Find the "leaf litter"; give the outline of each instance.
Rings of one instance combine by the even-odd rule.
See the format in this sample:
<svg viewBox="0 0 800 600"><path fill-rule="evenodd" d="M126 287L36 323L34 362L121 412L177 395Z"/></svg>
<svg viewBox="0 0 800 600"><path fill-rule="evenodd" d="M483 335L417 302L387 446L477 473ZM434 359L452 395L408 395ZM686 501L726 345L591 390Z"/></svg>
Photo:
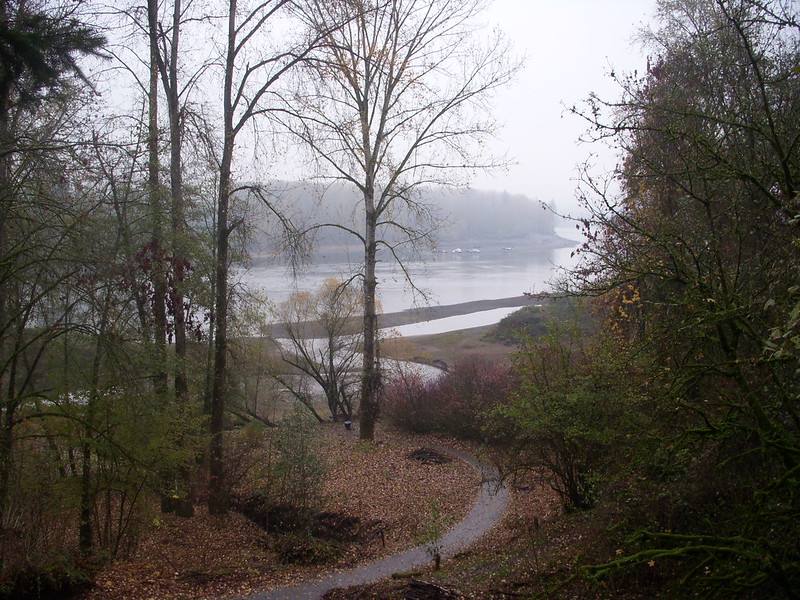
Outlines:
<svg viewBox="0 0 800 600"><path fill-rule="evenodd" d="M415 545L424 535L434 509L449 526L461 520L470 510L481 480L473 468L459 460L421 460L413 458L413 453L422 449L423 455L449 457L430 446L465 447L460 442L435 436L414 436L382 428L375 444L360 443L354 431L346 431L332 424L317 428L318 451L326 466L321 512L328 515L329 527L336 528L338 519L365 524L364 535L354 542L336 542L336 554L333 562L311 565L283 564L279 559L280 536L271 534L240 513L233 511L224 516L210 516L203 506L196 506L193 518L183 518L170 514L156 514L148 528L140 533L138 546L129 558L113 562L96 575L93 588L80 597L84 600L210 599L242 596L258 591L295 583L376 560Z"/></svg>

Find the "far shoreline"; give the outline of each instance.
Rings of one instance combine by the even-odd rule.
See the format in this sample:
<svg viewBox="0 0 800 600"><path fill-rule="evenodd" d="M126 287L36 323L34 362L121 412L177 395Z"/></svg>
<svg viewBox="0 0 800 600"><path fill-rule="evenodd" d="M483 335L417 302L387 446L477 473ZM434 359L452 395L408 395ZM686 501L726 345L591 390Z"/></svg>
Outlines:
<svg viewBox="0 0 800 600"><path fill-rule="evenodd" d="M437 241L436 247L420 253L424 262L435 260L443 255L458 253L458 249L462 249L460 253L468 255L470 248L477 248L483 256L497 256L508 252L524 253L580 246L580 241L553 233L551 234L532 234L526 238L516 239L443 240ZM313 248L307 264L323 264L355 261L356 265L363 260L363 247L351 244L323 244ZM284 252L274 249L251 249L250 258L254 265L275 264L288 264Z"/></svg>

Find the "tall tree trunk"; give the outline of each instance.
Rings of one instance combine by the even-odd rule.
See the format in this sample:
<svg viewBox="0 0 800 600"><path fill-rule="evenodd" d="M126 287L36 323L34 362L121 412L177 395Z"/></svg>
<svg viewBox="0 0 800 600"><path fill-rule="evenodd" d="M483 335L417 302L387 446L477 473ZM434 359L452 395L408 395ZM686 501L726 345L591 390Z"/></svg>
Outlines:
<svg viewBox="0 0 800 600"><path fill-rule="evenodd" d="M228 194L230 175L228 166L228 174L220 179L220 188L218 196L217 227L217 254L215 278L216 293L214 319L215 324L213 373L210 427L211 440L209 460L209 473L210 477L208 506L210 514L224 514L227 510L227 493L225 479L223 437L225 408L227 397L227 372L228 288L228 236L227 217L229 198Z"/></svg>
<svg viewBox="0 0 800 600"><path fill-rule="evenodd" d="M0 526L3 528L10 476L13 436L13 426L15 407L12 394L6 395L5 383L7 366L12 352L8 333L11 315L8 280L12 267L8 252L6 222L11 206L11 188L9 178L13 142L10 130L11 81L4 76L0 81ZM0 17L5 23L8 18L6 1L0 4Z"/></svg>
<svg viewBox="0 0 800 600"><path fill-rule="evenodd" d="M231 169L235 137L233 129L233 82L236 45L236 0L229 0L228 37L223 95L223 108L224 130L217 205L216 258L215 287L216 291L214 318L215 322L214 361L210 427L211 440L209 460L209 472L210 478L208 508L211 514L223 514L227 512L228 504L227 489L225 479L223 438L225 403L227 399L228 289L228 256L230 232L228 214L231 189Z"/></svg>
<svg viewBox="0 0 800 600"><path fill-rule="evenodd" d="M81 493L80 504L79 541L79 549L84 556L90 554L93 548L92 510L94 505L94 494L92 490L91 464L92 460L91 441L95 434L94 429L95 414L100 386L100 373L103 360L103 346L107 328L112 297L111 288L107 287L103 301L99 327L90 377L90 383L84 420L84 439L82 445Z"/></svg>
<svg viewBox="0 0 800 600"><path fill-rule="evenodd" d="M365 204L366 208L364 280L363 353L359 415L360 439L371 442L374 438L374 431L379 412L380 371L378 366L376 293L377 281L375 272L376 262L376 225L377 217L374 205L374 192L369 185L365 194Z"/></svg>
<svg viewBox="0 0 800 600"><path fill-rule="evenodd" d="M175 363L174 383L176 399L180 401L188 397L188 380L185 363L186 357L186 330L184 306L183 283L188 265L185 249L185 213L181 158L182 142L182 128L180 102L178 90L178 60L181 8L181 0L174 0L170 57L165 88L167 96L170 136L170 167L171 205L173 275L172 309L174 322L175 350Z"/></svg>
<svg viewBox="0 0 800 600"><path fill-rule="evenodd" d="M159 174L158 83L159 70L158 65L159 54L158 41L158 0L148 0L148 26L150 59L148 111L148 191L150 204L152 236L150 246L152 267L153 295L152 306L153 316L154 370L154 383L157 394L164 396L167 390L167 362L166 281L163 246L162 207Z"/></svg>
<svg viewBox="0 0 800 600"><path fill-rule="evenodd" d="M13 431L15 408L14 404L6 401L4 406L0 411L0 418L3 420L0 424L0 527L5 527L6 507L9 491L12 462L13 439L14 433Z"/></svg>

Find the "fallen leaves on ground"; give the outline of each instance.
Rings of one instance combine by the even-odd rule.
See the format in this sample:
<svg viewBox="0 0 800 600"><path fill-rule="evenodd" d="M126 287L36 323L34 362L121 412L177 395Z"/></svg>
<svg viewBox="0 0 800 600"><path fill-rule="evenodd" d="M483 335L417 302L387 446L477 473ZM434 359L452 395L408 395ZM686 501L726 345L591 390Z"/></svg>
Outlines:
<svg viewBox="0 0 800 600"><path fill-rule="evenodd" d="M511 501L502 521L470 547L444 562L441 571L435 572L431 566L415 572L414 576L439 586L459 600L503 600L528 597L535 588L553 570L569 563L574 542L572 536L581 536L578 528L564 529L562 508L555 494L539 476L507 483L511 492ZM324 596L325 600L407 600L415 598L437 597L435 588L414 588L410 581L387 580L372 584L331 591Z"/></svg>
<svg viewBox="0 0 800 600"><path fill-rule="evenodd" d="M429 525L434 503L447 524L454 524L465 516L473 504L480 480L474 469L458 460L437 464L425 464L408 456L416 449L460 444L439 438L406 435L382 429L375 444L360 443L355 432L332 425L320 428L320 451L328 468L323 488L324 510L350 515L376 524L374 536L346 548L336 563L323 566L301 567L280 564L273 550L275 539L242 515L234 512L222 517L210 516L204 507L197 507L193 518L155 514L149 527L140 534L139 544L130 558L112 563L95 577L95 586L82 597L86 600L210 599L246 595L256 591L302 581L326 572L352 567L415 545Z"/></svg>

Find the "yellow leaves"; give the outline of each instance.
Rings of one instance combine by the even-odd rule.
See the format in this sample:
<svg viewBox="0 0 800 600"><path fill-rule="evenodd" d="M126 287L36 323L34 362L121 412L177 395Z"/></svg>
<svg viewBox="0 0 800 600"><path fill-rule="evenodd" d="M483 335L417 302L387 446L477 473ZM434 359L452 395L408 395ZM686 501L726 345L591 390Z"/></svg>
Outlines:
<svg viewBox="0 0 800 600"><path fill-rule="evenodd" d="M612 309L612 313L616 318L609 323L610 330L619 331L619 322L624 321L630 321L636 317L631 310L638 308L642 305L642 297L639 288L630 283L616 289L608 294L606 301Z"/></svg>
<svg viewBox="0 0 800 600"><path fill-rule="evenodd" d="M633 293L629 296L625 294L622 295L622 302L625 304L637 304L637 305L641 303L641 297L638 289L633 289L631 285L630 287Z"/></svg>

